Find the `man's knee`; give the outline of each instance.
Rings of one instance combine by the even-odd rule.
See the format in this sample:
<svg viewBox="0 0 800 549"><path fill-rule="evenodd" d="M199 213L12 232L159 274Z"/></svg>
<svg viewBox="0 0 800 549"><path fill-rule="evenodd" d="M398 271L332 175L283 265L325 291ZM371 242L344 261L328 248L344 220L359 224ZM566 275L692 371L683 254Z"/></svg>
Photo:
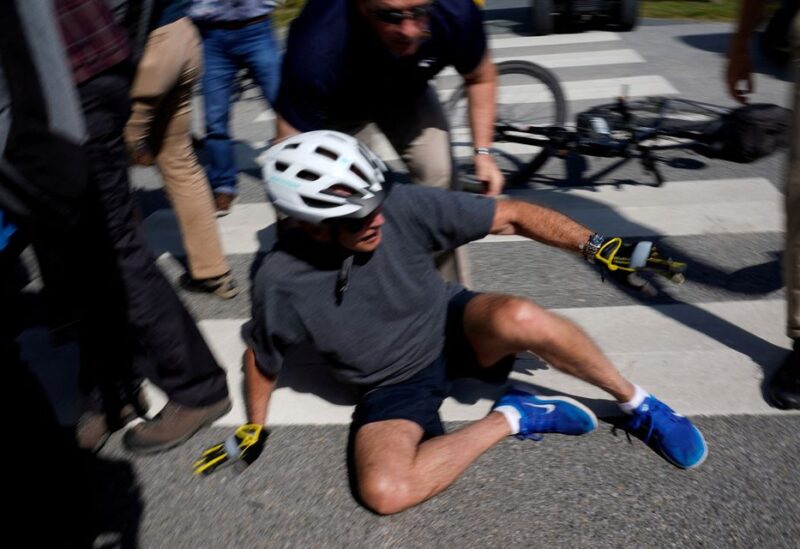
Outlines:
<svg viewBox="0 0 800 549"><path fill-rule="evenodd" d="M415 183L425 186L443 189L452 189L452 170L449 162L443 162L439 159L435 159L417 166L416 169L412 168L411 173Z"/></svg>
<svg viewBox="0 0 800 549"><path fill-rule="evenodd" d="M447 131L430 128L426 131L426 138L421 140L422 142L413 147L409 154L403 156L407 163L411 175L415 183L430 187L449 189L453 187L453 169L449 146L449 137Z"/></svg>
<svg viewBox="0 0 800 549"><path fill-rule="evenodd" d="M412 506L410 484L407 479L398 475L377 472L363 475L358 484L359 495L364 505L376 513L383 515L388 515L400 512Z"/></svg>
<svg viewBox="0 0 800 549"><path fill-rule="evenodd" d="M535 344L537 347L546 346L555 339L557 330L554 325L557 316L549 312L528 300L516 297L509 297L500 304L491 315L491 321L499 336L513 342L518 342L523 345Z"/></svg>

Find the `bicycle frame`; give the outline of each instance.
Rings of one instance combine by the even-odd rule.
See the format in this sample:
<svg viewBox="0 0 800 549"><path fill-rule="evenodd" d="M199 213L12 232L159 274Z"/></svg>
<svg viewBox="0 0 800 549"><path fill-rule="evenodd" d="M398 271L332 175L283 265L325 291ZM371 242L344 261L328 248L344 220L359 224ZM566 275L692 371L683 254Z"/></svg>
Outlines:
<svg viewBox="0 0 800 549"><path fill-rule="evenodd" d="M652 150L658 147L645 145L645 142L662 136L695 138L691 129L680 129L664 127L671 101L665 97L655 115L655 122L648 126L637 126L630 112L627 100L620 96L615 107L623 125L600 136L585 135L578 130L569 129L562 126L543 127L531 125L512 124L499 119L495 125L495 141L551 148L558 156L563 158L571 151L590 156L612 158L623 158L623 163L637 156L644 169L653 175L657 186L663 185L664 179L656 164ZM603 123L607 127L612 126L604 118ZM624 138L619 138L620 133L629 135ZM612 167L617 168L621 163Z"/></svg>

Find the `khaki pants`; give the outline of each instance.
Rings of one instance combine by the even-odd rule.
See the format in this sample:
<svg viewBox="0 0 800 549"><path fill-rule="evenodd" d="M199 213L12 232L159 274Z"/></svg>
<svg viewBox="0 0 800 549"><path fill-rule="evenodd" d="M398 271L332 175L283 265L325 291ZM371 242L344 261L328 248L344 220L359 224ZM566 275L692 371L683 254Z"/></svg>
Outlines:
<svg viewBox="0 0 800 549"><path fill-rule="evenodd" d="M448 123L435 90L429 86L425 93L412 103L387 110L387 114L379 119L373 121L395 149L405 163L414 182L426 186L448 189L452 187L452 161ZM355 122L348 121L341 123L333 122L333 128L353 135L369 145L374 131L365 121Z"/></svg>
<svg viewBox="0 0 800 549"><path fill-rule="evenodd" d="M429 86L425 93L411 104L399 107L395 110L388 109L387 115L374 122L398 153L406 165L414 182L421 185L445 189L454 189L453 166L448 122L435 89ZM469 285L471 281L467 271L468 263L466 249L462 247L451 253L437 254L436 261L440 273L447 280ZM352 134L369 145L374 130L363 122L358 124L340 124L335 128Z"/></svg>
<svg viewBox="0 0 800 549"><path fill-rule="evenodd" d="M230 270L222 249L212 196L205 173L194 152L190 135L192 91L202 71L202 50L198 32L187 17L158 28L150 33L132 86L131 95L133 102L132 114L125 129L125 141L130 149L143 140L153 153L178 220L191 275L195 279L218 277Z"/></svg>

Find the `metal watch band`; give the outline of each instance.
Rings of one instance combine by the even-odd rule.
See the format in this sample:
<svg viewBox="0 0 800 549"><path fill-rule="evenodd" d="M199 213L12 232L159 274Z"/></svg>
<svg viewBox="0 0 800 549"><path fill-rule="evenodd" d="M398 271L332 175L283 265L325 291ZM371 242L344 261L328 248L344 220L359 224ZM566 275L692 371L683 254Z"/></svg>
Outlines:
<svg viewBox="0 0 800 549"><path fill-rule="evenodd" d="M581 246L581 250L585 258L591 262L593 262L595 256L602 246L605 241L605 237L597 233L593 233L589 238L586 243Z"/></svg>
<svg viewBox="0 0 800 549"><path fill-rule="evenodd" d="M491 150L487 147L476 147L473 152L477 155L491 155Z"/></svg>

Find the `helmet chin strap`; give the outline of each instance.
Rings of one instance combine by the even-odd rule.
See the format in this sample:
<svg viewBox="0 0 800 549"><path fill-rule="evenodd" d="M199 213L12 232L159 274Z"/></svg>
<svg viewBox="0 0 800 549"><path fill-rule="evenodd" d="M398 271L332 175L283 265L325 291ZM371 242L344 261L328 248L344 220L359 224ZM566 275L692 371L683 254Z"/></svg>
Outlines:
<svg viewBox="0 0 800 549"><path fill-rule="evenodd" d="M336 295L336 304L341 305L345 293L349 286L349 282L350 274L355 254L351 252L343 261L337 276L335 291Z"/></svg>

